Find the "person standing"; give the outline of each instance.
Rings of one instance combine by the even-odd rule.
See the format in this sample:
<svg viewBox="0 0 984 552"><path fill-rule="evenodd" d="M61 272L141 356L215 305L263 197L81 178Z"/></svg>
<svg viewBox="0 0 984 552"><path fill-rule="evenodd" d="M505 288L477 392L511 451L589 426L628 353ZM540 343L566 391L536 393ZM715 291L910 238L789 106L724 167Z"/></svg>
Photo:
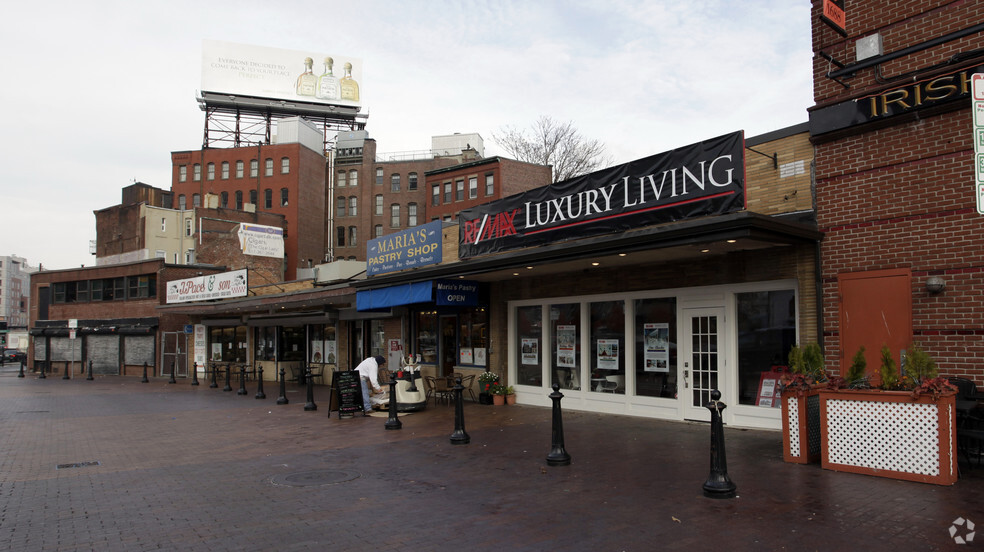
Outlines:
<svg viewBox="0 0 984 552"><path fill-rule="evenodd" d="M379 393L382 391L378 381L378 376L379 368L386 363L385 357L379 356L365 358L355 369L360 375L362 390L364 412L368 413L372 411L370 385L373 393Z"/></svg>

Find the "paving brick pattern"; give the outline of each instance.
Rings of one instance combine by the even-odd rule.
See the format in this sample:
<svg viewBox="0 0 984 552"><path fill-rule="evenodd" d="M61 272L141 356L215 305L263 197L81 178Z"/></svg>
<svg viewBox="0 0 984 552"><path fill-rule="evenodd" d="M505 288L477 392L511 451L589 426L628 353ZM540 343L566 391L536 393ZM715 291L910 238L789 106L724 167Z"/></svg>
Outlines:
<svg viewBox="0 0 984 552"><path fill-rule="evenodd" d="M95 381L23 378L8 370L0 372L0 551L284 550L421 551L433 550L598 551L703 550L715 547L728 550L941 550L955 547L947 529L958 516L984 524L984 469L966 471L956 486L944 487L835 472L782 462L779 432L726 429L728 472L738 488L738 499L716 500L702 497L701 487L708 474L709 426L570 411L564 413L566 448L574 460L569 467L549 467L551 410L537 407L464 405L470 445L450 445L454 408L439 406L401 417L403 430L385 431L383 416L340 420L321 402L317 412L304 412L305 390L289 388L290 405L275 405L277 390L263 400L202 386L126 377L98 377ZM984 547L984 537L964 548Z"/></svg>

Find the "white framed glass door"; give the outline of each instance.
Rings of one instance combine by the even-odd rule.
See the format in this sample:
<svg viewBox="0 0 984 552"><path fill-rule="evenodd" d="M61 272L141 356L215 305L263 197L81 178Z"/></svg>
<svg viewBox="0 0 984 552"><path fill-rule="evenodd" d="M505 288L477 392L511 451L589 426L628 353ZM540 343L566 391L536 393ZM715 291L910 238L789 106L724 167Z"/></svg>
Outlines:
<svg viewBox="0 0 984 552"><path fill-rule="evenodd" d="M684 415L686 419L710 421L710 414L705 406L710 400L710 393L716 389L721 390L723 397L728 394L721 388L726 385L725 376L725 311L723 307L685 309L681 341L685 349L680 358L680 379L683 383L683 392L679 395L683 403Z"/></svg>

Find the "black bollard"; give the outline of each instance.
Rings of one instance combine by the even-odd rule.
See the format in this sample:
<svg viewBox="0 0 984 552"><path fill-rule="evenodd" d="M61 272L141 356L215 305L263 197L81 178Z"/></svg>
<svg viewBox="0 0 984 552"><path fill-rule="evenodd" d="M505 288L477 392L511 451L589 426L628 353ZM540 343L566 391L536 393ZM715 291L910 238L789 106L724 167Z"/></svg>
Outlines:
<svg viewBox="0 0 984 552"><path fill-rule="evenodd" d="M263 388L263 369L261 365L258 369L258 387L257 392L255 396L256 399L265 399L266 397Z"/></svg>
<svg viewBox="0 0 984 552"><path fill-rule="evenodd" d="M144 383L149 383L148 375L147 374L148 366L147 362L143 362L143 376L141 382Z"/></svg>
<svg viewBox="0 0 984 552"><path fill-rule="evenodd" d="M560 402L564 395L559 392L559 384L555 383L552 385L553 391L549 396L553 403L552 418L552 448L546 459L549 466L565 466L571 464L571 458L565 449L561 407Z"/></svg>
<svg viewBox="0 0 984 552"><path fill-rule="evenodd" d="M225 372L225 385L222 391L227 392L232 392L231 381L231 365L227 365Z"/></svg>
<svg viewBox="0 0 984 552"><path fill-rule="evenodd" d="M198 386L199 382L197 374L197 362L193 364L193 379L191 385L194 386Z"/></svg>
<svg viewBox="0 0 984 552"><path fill-rule="evenodd" d="M90 381L94 380L93 373L93 361L89 359L88 364L88 370L86 380Z"/></svg>
<svg viewBox="0 0 984 552"><path fill-rule="evenodd" d="M237 395L242 395L244 396L248 394L245 384L246 376L246 369L245 365L241 365L240 372L240 387L238 391L237 390Z"/></svg>
<svg viewBox="0 0 984 552"><path fill-rule="evenodd" d="M307 402L304 406L304 411L317 411L317 406L314 401L313 380L310 367L309 367L304 370L307 386Z"/></svg>
<svg viewBox="0 0 984 552"><path fill-rule="evenodd" d="M170 374L170 378L168 382L170 384L176 384L177 382L175 378L176 366L176 362L172 361L172 369Z"/></svg>
<svg viewBox="0 0 984 552"><path fill-rule="evenodd" d="M65 365L65 370L64 375L62 379L67 380L71 379L71 377L69 374L69 368L70 364L73 364L70 362L66 362Z"/></svg>
<svg viewBox="0 0 984 552"><path fill-rule="evenodd" d="M397 410L396 387L397 382L395 378L391 378L389 384L390 388L388 418L384 425L386 430L398 430L402 428L402 423L398 418Z"/></svg>
<svg viewBox="0 0 984 552"><path fill-rule="evenodd" d="M20 378L25 378L24 369L25 360L21 360L20 363L19 372L17 377Z"/></svg>
<svg viewBox="0 0 984 552"><path fill-rule="evenodd" d="M711 395L711 400L706 406L710 411L711 417L710 473L703 487L703 493L705 497L716 498L736 498L736 485L728 478L724 440L723 425L721 412L727 405L720 401L721 394L719 390L712 390Z"/></svg>
<svg viewBox="0 0 984 552"><path fill-rule="evenodd" d="M284 405L290 403L286 395L285 375L285 371L282 366L279 371L280 383L280 395L275 403L279 405Z"/></svg>
<svg viewBox="0 0 984 552"><path fill-rule="evenodd" d="M453 389L455 398L455 427L454 431L450 437L450 441L452 445L462 445L470 443L470 436L466 433L464 421L462 392L464 388L461 383L461 377L455 378L455 385Z"/></svg>
<svg viewBox="0 0 984 552"><path fill-rule="evenodd" d="M45 370L45 366L46 368L47 361L42 361L40 365L40 373L38 377L38 379L46 379Z"/></svg>
<svg viewBox="0 0 984 552"><path fill-rule="evenodd" d="M211 382L208 388L218 388L217 379L217 366L213 363L211 367Z"/></svg>

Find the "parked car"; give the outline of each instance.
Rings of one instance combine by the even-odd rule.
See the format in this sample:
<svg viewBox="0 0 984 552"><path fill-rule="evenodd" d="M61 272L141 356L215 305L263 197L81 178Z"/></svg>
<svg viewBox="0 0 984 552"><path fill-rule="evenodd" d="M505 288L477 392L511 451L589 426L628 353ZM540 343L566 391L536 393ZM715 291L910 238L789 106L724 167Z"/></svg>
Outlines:
<svg viewBox="0 0 984 552"><path fill-rule="evenodd" d="M6 363L17 363L26 362L27 354L17 349L9 348L4 348L2 355L3 361Z"/></svg>

